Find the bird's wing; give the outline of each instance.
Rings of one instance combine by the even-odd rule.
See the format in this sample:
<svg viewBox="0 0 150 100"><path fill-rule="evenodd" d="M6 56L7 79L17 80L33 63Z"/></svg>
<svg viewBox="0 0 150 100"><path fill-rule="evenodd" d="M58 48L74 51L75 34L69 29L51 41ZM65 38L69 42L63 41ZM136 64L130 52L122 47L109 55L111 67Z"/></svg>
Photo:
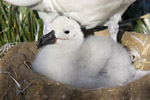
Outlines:
<svg viewBox="0 0 150 100"><path fill-rule="evenodd" d="M18 6L29 6L34 5L44 0L3 0L5 1Z"/></svg>
<svg viewBox="0 0 150 100"><path fill-rule="evenodd" d="M127 7L135 1L137 0L134 0L98 0L4 0L15 5L22 6L26 6L34 10L40 11L41 12L45 12L54 13L56 12L67 16L72 18L81 23L82 26L87 28L88 29L95 27L99 25L104 25L107 21L111 19L111 17L115 15L116 13L120 13L120 17L121 16L123 12L127 9Z"/></svg>

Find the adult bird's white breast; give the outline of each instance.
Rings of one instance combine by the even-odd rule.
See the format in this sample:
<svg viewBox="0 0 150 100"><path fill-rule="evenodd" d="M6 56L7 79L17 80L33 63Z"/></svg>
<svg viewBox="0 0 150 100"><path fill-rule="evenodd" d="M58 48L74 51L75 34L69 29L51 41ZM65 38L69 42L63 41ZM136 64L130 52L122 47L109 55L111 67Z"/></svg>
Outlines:
<svg viewBox="0 0 150 100"><path fill-rule="evenodd" d="M13 4L23 6L29 6L27 7L38 11L39 15L44 22L44 34L45 34L51 31L51 24L54 19L58 16L60 15L64 15L72 18L81 24L81 26L87 28L85 29L90 29L100 25L107 25L113 39L114 38L116 40L117 33L119 28L118 23L121 19L122 14L123 14L130 4L137 0L31 0L4 0ZM24 5L23 4L24 2Z"/></svg>
<svg viewBox="0 0 150 100"><path fill-rule="evenodd" d="M87 28L91 28L95 27L99 25L104 25L107 21L111 19L111 17L117 14L122 15L122 13L126 10L129 5L135 1L135 0L103 0L90 0L92 1L82 0L52 0L54 6L57 12L61 12L65 15L71 17L81 23L81 25Z"/></svg>

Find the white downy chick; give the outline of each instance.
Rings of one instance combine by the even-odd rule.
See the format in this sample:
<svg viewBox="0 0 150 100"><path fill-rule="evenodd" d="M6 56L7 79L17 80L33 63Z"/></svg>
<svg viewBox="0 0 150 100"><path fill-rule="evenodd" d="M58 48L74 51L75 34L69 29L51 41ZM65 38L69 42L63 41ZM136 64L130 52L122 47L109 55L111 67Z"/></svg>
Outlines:
<svg viewBox="0 0 150 100"><path fill-rule="evenodd" d="M73 19L62 16L59 17L53 21L52 26L53 31L41 38L38 45L38 48L43 47L40 51L39 53L36 57L34 62L33 63L33 69L38 73L44 75L53 80L60 83L69 84L77 87L84 88L94 89L97 88L109 88L115 86L122 85L126 84L131 81L141 77L150 73L149 71L145 71L137 70L134 67L131 63L130 57L128 52L127 51L122 45L118 44L112 39L108 37L99 36L90 36L86 39L85 40L79 24L75 21Z"/></svg>
<svg viewBox="0 0 150 100"><path fill-rule="evenodd" d="M82 27L87 29L91 29L97 26L101 25L101 26L105 25L109 27L108 28L111 34L111 36L115 41L119 28L118 22L122 19L121 18L122 15L131 4L137 0L81 0L83 1L79 0L4 0L15 5L22 6L26 6L31 9L36 10L37 10L39 15L43 21L44 23L44 29L43 33L46 34L51 31L51 24L54 19L58 16L60 15L64 15L70 17L79 22Z"/></svg>

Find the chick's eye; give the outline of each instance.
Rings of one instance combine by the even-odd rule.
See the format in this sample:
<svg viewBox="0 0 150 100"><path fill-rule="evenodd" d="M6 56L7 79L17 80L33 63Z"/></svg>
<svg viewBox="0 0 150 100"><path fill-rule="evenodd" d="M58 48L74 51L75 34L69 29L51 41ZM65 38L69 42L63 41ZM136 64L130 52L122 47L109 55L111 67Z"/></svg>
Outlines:
<svg viewBox="0 0 150 100"><path fill-rule="evenodd" d="M64 32L65 34L69 34L71 32L69 30L65 30Z"/></svg>

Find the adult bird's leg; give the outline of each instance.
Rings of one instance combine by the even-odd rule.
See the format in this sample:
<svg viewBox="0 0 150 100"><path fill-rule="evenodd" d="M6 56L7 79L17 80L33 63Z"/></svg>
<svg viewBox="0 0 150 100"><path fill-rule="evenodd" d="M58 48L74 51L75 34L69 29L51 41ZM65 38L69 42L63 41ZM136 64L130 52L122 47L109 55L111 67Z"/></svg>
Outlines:
<svg viewBox="0 0 150 100"><path fill-rule="evenodd" d="M119 24L118 23L121 19L121 15L119 14L117 14L112 17L111 18L108 24L108 29L112 38L117 42L117 36L119 29Z"/></svg>
<svg viewBox="0 0 150 100"><path fill-rule="evenodd" d="M43 31L43 35L45 35L50 32L51 32L52 28L51 30L51 23L46 23L45 25L44 23Z"/></svg>

